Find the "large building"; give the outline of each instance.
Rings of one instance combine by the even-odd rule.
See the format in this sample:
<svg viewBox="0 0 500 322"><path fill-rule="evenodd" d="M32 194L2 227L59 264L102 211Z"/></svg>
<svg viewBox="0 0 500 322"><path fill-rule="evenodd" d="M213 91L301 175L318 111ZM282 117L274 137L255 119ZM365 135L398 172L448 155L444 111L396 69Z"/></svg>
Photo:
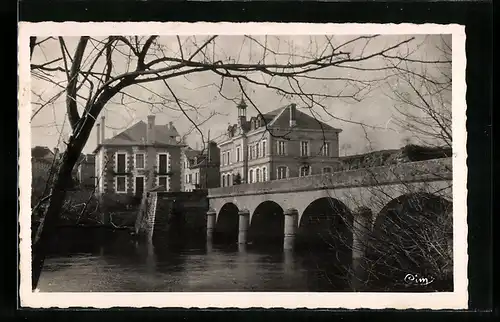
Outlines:
<svg viewBox="0 0 500 322"><path fill-rule="evenodd" d="M94 152L95 156L96 189L98 194L109 193L136 195L142 195L143 191L155 187L169 191L180 191L181 174L180 163L181 149L184 145L181 141L178 133L172 122L165 125L155 125L155 115L149 115L146 122L140 121L110 139L105 139L105 118L101 117L101 123L96 125L97 129L97 146Z"/></svg>
<svg viewBox="0 0 500 322"><path fill-rule="evenodd" d="M182 174L181 179L181 190L187 192L195 190L204 189L215 188L220 186L220 161L219 157L220 153L218 148L215 142L210 142L205 150L195 150L188 147L184 148L181 153L181 169Z"/></svg>
<svg viewBox="0 0 500 322"><path fill-rule="evenodd" d="M339 165L339 133L342 131L298 110L295 104L291 104L264 114L252 117L248 121L246 114L247 106L242 98L238 106L238 118L237 123L228 127L226 136L223 141L219 143L221 158L220 176L221 186L227 186L240 183L249 183L283 179L294 177L331 172Z"/></svg>

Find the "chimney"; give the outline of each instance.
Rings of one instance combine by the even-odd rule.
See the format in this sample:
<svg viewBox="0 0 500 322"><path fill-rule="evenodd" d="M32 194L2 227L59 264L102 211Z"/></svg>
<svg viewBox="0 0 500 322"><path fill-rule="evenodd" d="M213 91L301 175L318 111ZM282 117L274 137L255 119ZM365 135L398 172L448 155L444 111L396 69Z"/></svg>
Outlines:
<svg viewBox="0 0 500 322"><path fill-rule="evenodd" d="M96 124L97 138L97 146L101 143L101 139L100 124L98 123Z"/></svg>
<svg viewBox="0 0 500 322"><path fill-rule="evenodd" d="M212 141L209 142L208 152L209 158L209 162L215 162L215 159L219 154L218 148L216 143Z"/></svg>
<svg viewBox="0 0 500 322"><path fill-rule="evenodd" d="M104 142L105 138L105 116L102 116L101 119L101 123L100 127L101 133L101 139L100 137L101 143Z"/></svg>
<svg viewBox="0 0 500 322"><path fill-rule="evenodd" d="M168 129L171 130L173 129L173 123L171 120L168 124Z"/></svg>
<svg viewBox="0 0 500 322"><path fill-rule="evenodd" d="M296 105L295 103L291 103L289 108L290 112L290 118L289 123L290 127L292 127L296 126Z"/></svg>
<svg viewBox="0 0 500 322"><path fill-rule="evenodd" d="M150 145L154 144L155 142L155 115L148 115L147 120L147 130L146 134L147 138L147 144Z"/></svg>

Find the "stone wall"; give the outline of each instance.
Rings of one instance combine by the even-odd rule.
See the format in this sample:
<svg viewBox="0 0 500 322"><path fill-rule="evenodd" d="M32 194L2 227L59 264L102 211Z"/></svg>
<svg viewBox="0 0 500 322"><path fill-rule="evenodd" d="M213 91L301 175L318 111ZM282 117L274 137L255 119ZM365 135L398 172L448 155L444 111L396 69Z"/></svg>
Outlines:
<svg viewBox="0 0 500 322"><path fill-rule="evenodd" d="M182 231L192 236L205 236L206 222L206 213L208 210L208 201L206 191L181 192L170 192L159 191L155 192L150 192L147 199L146 210L139 213L136 223L136 232L141 235L160 237L167 237L173 233L177 234Z"/></svg>
<svg viewBox="0 0 500 322"><path fill-rule="evenodd" d="M156 211L158 196L156 192L151 192L146 199L144 199L137 216L135 228L136 233L140 235L148 238L152 238L153 234L156 215Z"/></svg>
<svg viewBox="0 0 500 322"><path fill-rule="evenodd" d="M215 198L229 196L247 195L258 194L295 192L303 190L333 189L340 188L369 186L403 182L442 180L448 180L452 179L452 158L444 158L425 161L406 163L397 165L345 171L328 174L299 177L249 184L209 189L208 198Z"/></svg>

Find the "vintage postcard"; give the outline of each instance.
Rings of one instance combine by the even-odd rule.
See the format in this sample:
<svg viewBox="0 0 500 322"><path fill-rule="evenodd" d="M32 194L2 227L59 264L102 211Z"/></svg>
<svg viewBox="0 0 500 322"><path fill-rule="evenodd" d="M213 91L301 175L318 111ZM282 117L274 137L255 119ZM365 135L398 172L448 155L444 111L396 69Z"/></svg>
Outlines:
<svg viewBox="0 0 500 322"><path fill-rule="evenodd" d="M22 307L70 307L327 308L466 309L468 301L467 256L467 212L465 28L460 25L240 23L19 23L19 71L20 297Z"/></svg>

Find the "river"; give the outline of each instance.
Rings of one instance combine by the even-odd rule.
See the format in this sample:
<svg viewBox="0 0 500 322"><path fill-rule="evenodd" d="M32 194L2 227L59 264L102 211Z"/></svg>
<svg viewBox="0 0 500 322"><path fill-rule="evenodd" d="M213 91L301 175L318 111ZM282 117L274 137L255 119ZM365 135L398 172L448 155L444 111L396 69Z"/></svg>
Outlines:
<svg viewBox="0 0 500 322"><path fill-rule="evenodd" d="M154 243L136 241L127 231L104 232L82 230L62 231L54 241L52 251L46 259L38 287L41 292L163 292L174 291L212 292L223 291L268 292L288 291L299 292L346 291L344 279L336 271L334 255L331 251L317 251L305 250L285 253L279 245L259 249L248 245L244 247L233 244L212 245L197 241L181 240L174 242L156 239Z"/></svg>

